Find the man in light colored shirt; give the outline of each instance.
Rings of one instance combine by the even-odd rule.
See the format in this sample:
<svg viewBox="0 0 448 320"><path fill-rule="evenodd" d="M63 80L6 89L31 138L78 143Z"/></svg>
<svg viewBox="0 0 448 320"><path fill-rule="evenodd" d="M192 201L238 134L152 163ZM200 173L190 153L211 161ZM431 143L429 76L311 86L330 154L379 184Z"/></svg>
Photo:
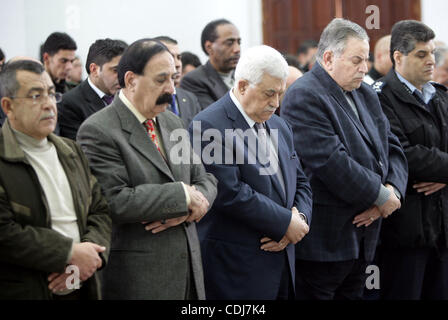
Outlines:
<svg viewBox="0 0 448 320"><path fill-rule="evenodd" d="M106 203L95 177L91 175L85 158L79 146L72 141L58 137L52 134L56 124L57 114L56 102L60 99L60 94L55 92L55 87L48 74L40 63L28 60L17 60L6 65L0 76L3 97L1 101L2 108L7 117L0 136L0 236L0 269L2 270L0 299L97 299L101 297L96 271L104 267L107 256L105 250L109 245L111 224Z"/></svg>

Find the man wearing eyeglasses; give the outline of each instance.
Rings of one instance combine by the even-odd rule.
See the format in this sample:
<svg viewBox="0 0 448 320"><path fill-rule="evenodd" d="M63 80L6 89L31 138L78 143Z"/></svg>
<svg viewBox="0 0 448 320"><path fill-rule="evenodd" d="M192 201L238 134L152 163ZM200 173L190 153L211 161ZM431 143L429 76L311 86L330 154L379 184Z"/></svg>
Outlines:
<svg viewBox="0 0 448 320"><path fill-rule="evenodd" d="M48 299L63 300L96 299L101 298L96 271L105 266L107 256L106 251L110 241L111 223L106 202L101 193L100 186L89 170L86 158L77 144L71 140L57 137L52 133L56 125L57 113L56 103L60 101L62 95L56 92L51 78L39 62L27 60L20 60L7 63L0 75L0 82L2 95L1 106L7 117L0 134L0 299Z"/></svg>

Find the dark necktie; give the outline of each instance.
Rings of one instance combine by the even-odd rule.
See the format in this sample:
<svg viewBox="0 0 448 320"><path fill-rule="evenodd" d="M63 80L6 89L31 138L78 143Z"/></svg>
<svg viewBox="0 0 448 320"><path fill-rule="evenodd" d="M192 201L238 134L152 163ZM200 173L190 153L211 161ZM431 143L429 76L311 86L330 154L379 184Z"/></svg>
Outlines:
<svg viewBox="0 0 448 320"><path fill-rule="evenodd" d="M173 94L172 97L172 101L170 106L170 110L175 114L178 116L179 116L179 112L177 107L176 98L176 94Z"/></svg>
<svg viewBox="0 0 448 320"><path fill-rule="evenodd" d="M102 99L106 104L107 105L111 104L114 98L114 96L106 95L104 95Z"/></svg>

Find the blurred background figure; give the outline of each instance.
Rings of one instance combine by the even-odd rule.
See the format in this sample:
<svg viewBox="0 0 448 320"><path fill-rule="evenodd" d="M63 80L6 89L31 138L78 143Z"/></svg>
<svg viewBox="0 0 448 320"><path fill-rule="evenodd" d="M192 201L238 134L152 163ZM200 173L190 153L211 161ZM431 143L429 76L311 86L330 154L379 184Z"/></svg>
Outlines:
<svg viewBox="0 0 448 320"><path fill-rule="evenodd" d="M66 84L72 88L74 88L75 87L82 82L82 75L83 69L82 62L79 56L76 56L75 59L72 64L72 68L68 74L66 78Z"/></svg>
<svg viewBox="0 0 448 320"><path fill-rule="evenodd" d="M387 35L377 40L374 50L374 60L373 65L369 72L364 78L364 82L371 85L377 80L382 77L386 75L392 67L392 62L390 58L390 46L391 36Z"/></svg>
<svg viewBox="0 0 448 320"><path fill-rule="evenodd" d="M182 77L189 72L194 70L200 66L202 65L202 64L198 56L191 52L186 51L181 53L182 69Z"/></svg>
<svg viewBox="0 0 448 320"><path fill-rule="evenodd" d="M302 42L297 51L297 60L299 61L300 65L300 69L302 72L306 72L310 70L310 65L309 65L315 55L317 51L317 47L318 43L314 40L307 40Z"/></svg>
<svg viewBox="0 0 448 320"><path fill-rule="evenodd" d="M5 58L6 60L4 52L3 52L0 47L0 71L1 71L5 62Z"/></svg>
<svg viewBox="0 0 448 320"><path fill-rule="evenodd" d="M448 47L446 46L440 46L442 47L437 47L435 51L435 66L433 78L434 81L444 85L444 86L448 86Z"/></svg>

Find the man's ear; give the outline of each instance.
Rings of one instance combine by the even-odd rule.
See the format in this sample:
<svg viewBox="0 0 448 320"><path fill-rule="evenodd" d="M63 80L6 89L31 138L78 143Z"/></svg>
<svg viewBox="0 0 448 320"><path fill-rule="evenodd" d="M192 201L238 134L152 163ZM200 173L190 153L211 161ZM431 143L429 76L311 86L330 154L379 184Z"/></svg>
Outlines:
<svg viewBox="0 0 448 320"><path fill-rule="evenodd" d="M244 96L249 86L250 85L248 81L243 79L240 79L237 84L237 89L239 94L243 96Z"/></svg>
<svg viewBox="0 0 448 320"><path fill-rule="evenodd" d="M137 75L133 72L131 71L127 71L124 76L125 88L129 89L130 91L134 91L135 88L137 84Z"/></svg>
<svg viewBox="0 0 448 320"><path fill-rule="evenodd" d="M12 106L12 99L8 97L2 97L1 100L1 107L5 115L9 118L11 117L11 113L13 109Z"/></svg>
<svg viewBox="0 0 448 320"><path fill-rule="evenodd" d="M93 63L90 63L89 68L90 74L96 75L100 68L97 64Z"/></svg>
<svg viewBox="0 0 448 320"><path fill-rule="evenodd" d="M334 57L334 53L331 51L325 51L323 55L323 59L322 60L323 64L327 70L331 71L333 68Z"/></svg>
<svg viewBox="0 0 448 320"><path fill-rule="evenodd" d="M46 52L44 53L43 54L43 60L44 64L48 63L50 58L50 55Z"/></svg>
<svg viewBox="0 0 448 320"><path fill-rule="evenodd" d="M401 65L402 63L403 53L397 50L395 52L394 50L393 56L394 62L395 60L395 65Z"/></svg>
<svg viewBox="0 0 448 320"><path fill-rule="evenodd" d="M212 42L208 40L207 40L204 45L205 48L208 55L210 56L210 55L213 51L212 44L213 46L213 42Z"/></svg>

